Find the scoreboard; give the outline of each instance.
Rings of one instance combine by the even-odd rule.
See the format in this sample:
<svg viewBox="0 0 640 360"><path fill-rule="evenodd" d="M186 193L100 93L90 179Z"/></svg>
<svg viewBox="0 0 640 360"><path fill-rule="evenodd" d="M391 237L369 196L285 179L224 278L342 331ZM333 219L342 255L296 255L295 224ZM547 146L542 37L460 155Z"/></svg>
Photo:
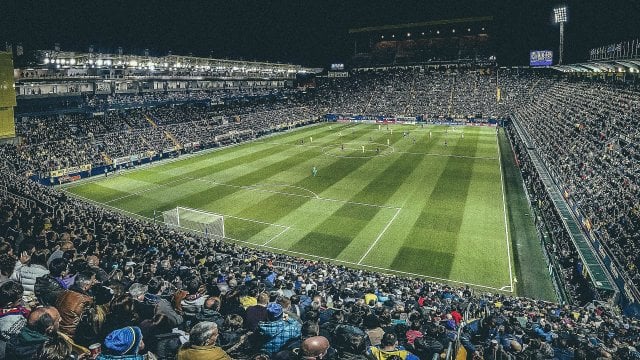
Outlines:
<svg viewBox="0 0 640 360"><path fill-rule="evenodd" d="M551 66L553 63L553 51L549 50L531 50L530 53L530 66Z"/></svg>
<svg viewBox="0 0 640 360"><path fill-rule="evenodd" d="M15 127L13 107L16 106L16 94L14 86L14 75L12 53L8 52L0 52L0 139L5 138L11 138L15 137Z"/></svg>

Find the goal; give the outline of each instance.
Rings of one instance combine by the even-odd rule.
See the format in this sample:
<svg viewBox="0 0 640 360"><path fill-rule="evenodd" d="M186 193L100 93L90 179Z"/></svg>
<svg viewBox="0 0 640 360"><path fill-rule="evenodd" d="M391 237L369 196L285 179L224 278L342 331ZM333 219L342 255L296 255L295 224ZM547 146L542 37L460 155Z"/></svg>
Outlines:
<svg viewBox="0 0 640 360"><path fill-rule="evenodd" d="M192 209L184 207L177 207L174 209L162 212L164 223L169 226L176 227L189 231L193 231L201 234L208 238L221 239L225 237L224 220L224 216L222 215L195 209Z"/></svg>

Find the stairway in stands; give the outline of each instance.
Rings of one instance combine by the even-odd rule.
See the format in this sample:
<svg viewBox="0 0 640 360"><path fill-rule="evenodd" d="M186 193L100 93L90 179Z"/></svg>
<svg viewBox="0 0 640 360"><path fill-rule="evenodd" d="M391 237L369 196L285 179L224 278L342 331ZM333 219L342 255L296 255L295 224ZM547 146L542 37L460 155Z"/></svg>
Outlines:
<svg viewBox="0 0 640 360"><path fill-rule="evenodd" d="M170 140L174 145L174 149L177 150L183 149L182 145L170 131L162 129L164 130L162 130L166 138ZM144 116L149 123L150 123L152 127L158 129L158 125L157 124L150 115L146 114L144 114Z"/></svg>
<svg viewBox="0 0 640 360"><path fill-rule="evenodd" d="M183 147L173 134L168 131L164 130L165 137L169 139L173 142L176 151L177 150L183 149Z"/></svg>

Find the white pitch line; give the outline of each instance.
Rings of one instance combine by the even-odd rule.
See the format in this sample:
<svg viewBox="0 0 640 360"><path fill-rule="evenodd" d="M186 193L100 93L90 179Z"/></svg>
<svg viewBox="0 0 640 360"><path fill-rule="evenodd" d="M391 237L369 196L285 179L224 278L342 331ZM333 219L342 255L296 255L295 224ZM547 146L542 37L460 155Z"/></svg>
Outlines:
<svg viewBox="0 0 640 360"><path fill-rule="evenodd" d="M108 204L114 202L130 197L134 196L150 191L160 188L179 181L187 178L179 178L163 184L155 184L154 186L132 193L130 193L126 195L104 202L104 204Z"/></svg>
<svg viewBox="0 0 640 360"><path fill-rule="evenodd" d="M121 213L127 214L136 218L140 218L152 221L155 219L138 214L122 209L109 205L95 201L77 194L66 191L64 191L65 193L70 195L70 196L78 198L83 200L96 206L101 208L105 207L111 209L116 212Z"/></svg>
<svg viewBox="0 0 640 360"><path fill-rule="evenodd" d="M318 145L304 144L288 143L284 142L264 141L256 141L256 143L258 143L270 145L276 145L280 146L284 145L291 146L296 146L312 148L322 148L326 146L322 145Z"/></svg>
<svg viewBox="0 0 640 360"><path fill-rule="evenodd" d="M284 225L281 225L273 223L263 222L258 220L245 218L244 218L231 215L220 214L223 215L225 217L237 219L261 224L266 225L274 226L284 228L290 228Z"/></svg>
<svg viewBox="0 0 640 360"><path fill-rule="evenodd" d="M217 185L231 187L255 191L270 193L283 195L300 197L320 200L334 202L372 207L388 209L398 209L398 207L364 203L337 199L327 198L321 197L317 195L315 196L306 195L275 191L276 190L268 190L262 189L258 186L254 185L245 186L239 185L234 185L225 183L217 182L214 180L209 180L201 178L197 178L185 177L185 179L189 179L191 180L212 183ZM308 190L307 191L314 193Z"/></svg>
<svg viewBox="0 0 640 360"><path fill-rule="evenodd" d="M454 280L435 277L422 274L390 269L377 266L363 264L359 264L355 262L325 257L301 252L281 248L270 246L263 246L257 245L266 249L278 251L307 257L314 258L356 266L394 273L429 279L441 282L446 282L472 286L482 288L498 291L502 291L499 288ZM225 238L230 240L253 245L256 245L247 241Z"/></svg>
<svg viewBox="0 0 640 360"><path fill-rule="evenodd" d="M265 246L273 241L285 232L289 230L290 228L291 227L287 227L284 229L279 233L274 236L263 244L261 245L264 246Z"/></svg>
<svg viewBox="0 0 640 360"><path fill-rule="evenodd" d="M402 151L394 151L393 147L391 147L393 151L384 153L379 155L367 157L357 156L344 156L328 154L324 152L325 155L327 155L338 158L354 158L358 159L363 158L371 158L375 157L388 156L394 153L401 154L413 155L430 156L442 157L463 158L467 159L490 160L498 160L494 157L471 156L457 155L448 154L428 153L422 153ZM286 143L271 142L267 142L255 141L265 144L279 145L302 146L318 148L333 148L338 145L330 144L321 146L317 145L305 145ZM359 150L359 148L351 148L345 147L345 150ZM375 150L364 150L367 152L375 152ZM362 144L370 144L372 143L366 142L362 142ZM382 145L387 146L383 144L375 143L374 144Z"/></svg>
<svg viewBox="0 0 640 360"><path fill-rule="evenodd" d="M398 208L395 214L380 233L378 236L358 262L357 265L361 265L362 262L365 258L370 252L377 243L382 237L391 224L399 214L401 209L399 208Z"/></svg>
<svg viewBox="0 0 640 360"><path fill-rule="evenodd" d="M503 174L502 163L501 158L501 154L498 136L496 136L496 143L498 147L498 156L500 169L502 194L503 206L504 222L505 226L505 236L507 247L507 254L508 258L509 270L510 286L512 292L513 290L513 275L510 250L510 245L507 219L506 208L505 192Z"/></svg>
<svg viewBox="0 0 640 360"><path fill-rule="evenodd" d="M415 155L430 156L445 157L462 158L467 159L488 160L497 160L497 158L493 157L484 157L470 156L445 154L431 153L423 153L407 152L399 151L396 153L403 154Z"/></svg>
<svg viewBox="0 0 640 360"><path fill-rule="evenodd" d="M288 187L302 190L311 193L315 198L319 198L318 194L314 192L303 187L292 185L277 183L269 184L271 183L266 183L262 184L258 183L252 186L255 186L253 187L268 186L277 186Z"/></svg>

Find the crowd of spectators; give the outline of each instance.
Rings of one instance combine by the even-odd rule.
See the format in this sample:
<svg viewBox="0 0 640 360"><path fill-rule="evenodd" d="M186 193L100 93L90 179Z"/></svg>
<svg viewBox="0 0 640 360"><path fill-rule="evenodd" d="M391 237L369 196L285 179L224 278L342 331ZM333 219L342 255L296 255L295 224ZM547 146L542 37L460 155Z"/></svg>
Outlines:
<svg viewBox="0 0 640 360"><path fill-rule="evenodd" d="M175 151L197 142L202 147L219 146L248 139L299 124L316 121L321 115L316 108L295 97L274 101L258 101L221 107L215 107L202 103L167 104L155 107L132 108L95 114L59 114L46 116L22 117L17 118L17 133L23 139L20 147L21 161L25 171L46 177L50 171L87 164L95 166L105 165L110 160L143 154L147 157L167 151Z"/></svg>
<svg viewBox="0 0 640 360"><path fill-rule="evenodd" d="M77 116L51 117L58 128L41 129L48 119L22 119L21 128L29 142L20 146L0 145L0 278L0 358L66 359L73 355L85 358L118 359L431 359L445 355L449 349L458 347L470 359L640 359L640 325L603 302L574 306L477 291L464 286L456 286L344 267L326 262L303 259L206 239L126 216L69 197L64 193L23 179L25 171L39 166L50 167L52 147L62 141L70 151L56 157L68 157L84 143L95 149L85 161L96 161L93 155L119 148L122 154L144 150L130 147L134 142L167 145L165 131L186 143L231 133L270 131L321 111L363 114L386 111L390 114L447 114L453 109L498 114L512 106L547 163L559 176L619 261L626 261L628 273L637 274L637 252L627 250L637 245L637 153L638 93L606 85L512 76L503 80L506 101L494 104L485 103L495 94L491 79L478 74L434 74L392 72L386 75L370 74L321 86L313 100L254 104L219 110L192 105L139 109L92 118ZM557 240L548 250L563 266L568 289L576 298L590 289L575 273L576 254L554 214L545 217ZM522 172L534 198L544 213L554 212L525 157Z"/></svg>
<svg viewBox="0 0 640 360"><path fill-rule="evenodd" d="M537 96L514 109L514 113L529 136L546 165L552 172L557 183L566 193L567 200L574 203L587 220L592 233L604 243L611 256L630 277L636 286L640 286L640 242L638 236L640 228L640 130L637 125L640 121L640 93L631 89L605 84L557 80L553 81L545 80L537 83Z"/></svg>
<svg viewBox="0 0 640 360"><path fill-rule="evenodd" d="M320 85L317 101L322 108L327 108L329 113L365 115L403 116L412 117L421 116L425 119L481 117L498 119L508 117L508 107L496 101L496 76L482 72L434 71L397 69L395 70L363 71L350 74L350 78L338 78Z"/></svg>

